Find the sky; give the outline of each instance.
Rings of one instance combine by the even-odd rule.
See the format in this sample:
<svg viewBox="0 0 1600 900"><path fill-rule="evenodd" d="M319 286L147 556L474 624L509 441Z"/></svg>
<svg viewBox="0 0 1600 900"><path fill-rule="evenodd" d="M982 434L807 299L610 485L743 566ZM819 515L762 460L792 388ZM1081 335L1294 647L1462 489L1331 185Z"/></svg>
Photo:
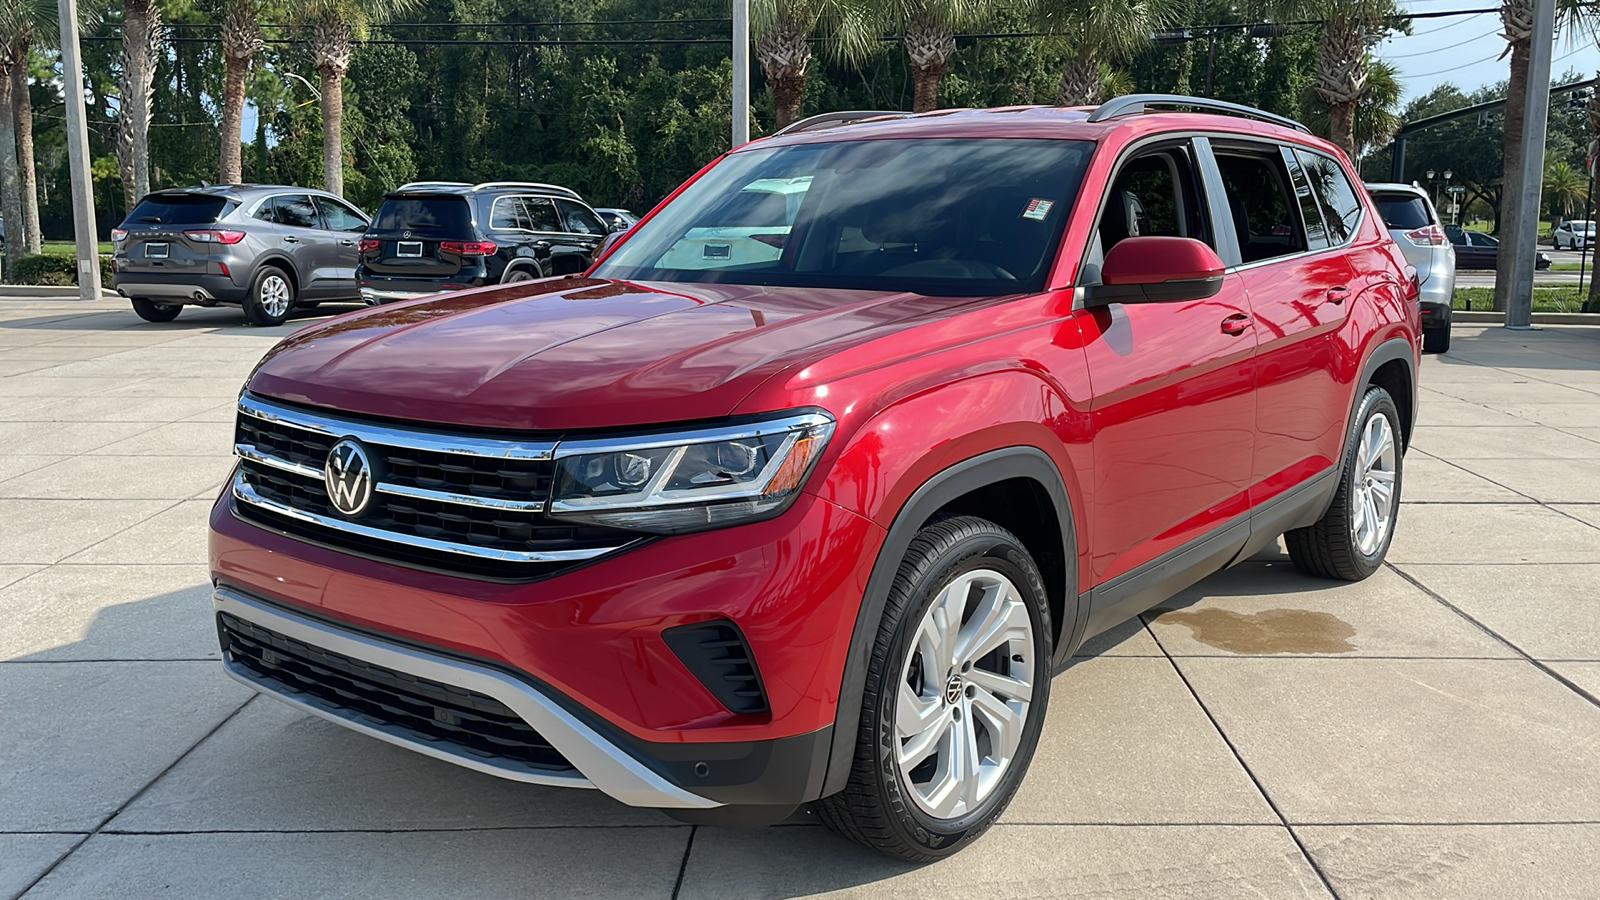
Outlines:
<svg viewBox="0 0 1600 900"><path fill-rule="evenodd" d="M1401 106L1448 81L1466 91L1507 79L1510 58L1499 58L1506 45L1500 34L1499 16L1493 12L1467 16L1413 20L1413 35L1387 40L1373 50L1375 56L1391 61L1399 68L1403 90ZM1581 35L1572 37L1558 36L1553 49L1552 77L1558 80L1569 69L1584 73L1582 78L1594 78L1600 68L1600 50L1591 36ZM1496 8L1499 0L1400 0L1401 6L1409 11L1424 12Z"/></svg>

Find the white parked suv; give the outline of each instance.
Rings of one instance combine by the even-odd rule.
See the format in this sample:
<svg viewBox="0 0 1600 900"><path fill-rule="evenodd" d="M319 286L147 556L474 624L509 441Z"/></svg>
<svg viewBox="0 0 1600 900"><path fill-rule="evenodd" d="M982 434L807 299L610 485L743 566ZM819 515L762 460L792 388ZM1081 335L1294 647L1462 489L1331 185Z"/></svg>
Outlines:
<svg viewBox="0 0 1600 900"><path fill-rule="evenodd" d="M1552 234L1553 242L1556 249L1565 249L1576 250L1586 248L1593 243L1595 235L1595 223L1591 220L1572 220L1564 223L1554 230Z"/></svg>
<svg viewBox="0 0 1600 900"><path fill-rule="evenodd" d="M1456 255L1427 192L1417 186L1392 183L1369 183L1364 186L1372 196L1389 233L1401 249L1408 263L1416 269L1419 283L1423 341L1424 350L1434 353L1447 352L1450 346L1451 312L1455 283Z"/></svg>

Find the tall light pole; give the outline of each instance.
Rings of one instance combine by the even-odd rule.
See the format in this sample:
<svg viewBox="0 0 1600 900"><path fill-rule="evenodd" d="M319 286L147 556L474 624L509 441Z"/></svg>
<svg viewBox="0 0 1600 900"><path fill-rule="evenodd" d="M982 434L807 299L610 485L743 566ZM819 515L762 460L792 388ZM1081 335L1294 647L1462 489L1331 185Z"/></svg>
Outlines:
<svg viewBox="0 0 1600 900"><path fill-rule="evenodd" d="M1520 139L1522 154L1518 196L1504 198L1517 205L1510 250L1511 272L1510 291L1507 296L1505 327L1525 330L1531 326L1531 311L1543 169L1543 162L1550 91L1550 77L1555 14L1555 0L1536 0L1531 41L1523 130Z"/></svg>
<svg viewBox="0 0 1600 900"><path fill-rule="evenodd" d="M732 31L732 145L735 148L749 141L750 68L749 63L749 0L733 0Z"/></svg>
<svg viewBox="0 0 1600 900"><path fill-rule="evenodd" d="M58 7L62 54L63 87L66 113L68 149L80 300L98 300L101 288L97 231L93 199L93 186L89 156L83 76L79 35L77 0L59 0Z"/></svg>

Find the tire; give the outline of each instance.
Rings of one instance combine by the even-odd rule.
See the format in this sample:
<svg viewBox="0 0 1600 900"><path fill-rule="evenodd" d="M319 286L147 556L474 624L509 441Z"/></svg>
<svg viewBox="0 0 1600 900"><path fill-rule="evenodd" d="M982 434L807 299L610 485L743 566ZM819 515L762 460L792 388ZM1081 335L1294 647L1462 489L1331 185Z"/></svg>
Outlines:
<svg viewBox="0 0 1600 900"><path fill-rule="evenodd" d="M295 304L295 291L293 283L285 271L275 266L267 265L260 268L255 275L243 303L244 311L249 322L258 326L269 327L283 324Z"/></svg>
<svg viewBox="0 0 1600 900"><path fill-rule="evenodd" d="M503 280L503 283L508 284L531 281L539 276L525 268L519 268L507 274Z"/></svg>
<svg viewBox="0 0 1600 900"><path fill-rule="evenodd" d="M1325 516L1314 525L1286 532L1285 541L1292 562L1303 571L1316 576L1355 582L1371 576L1381 565L1394 535L1402 487L1403 457L1397 408L1385 389L1372 385L1363 397L1345 444L1339 487ZM1390 489L1386 512L1382 509L1381 488L1386 481ZM1371 466L1364 460L1378 451Z"/></svg>
<svg viewBox="0 0 1600 900"><path fill-rule="evenodd" d="M1422 347L1425 352L1440 354L1449 352L1451 336L1450 328L1447 326L1442 328L1422 330Z"/></svg>
<svg viewBox="0 0 1600 900"><path fill-rule="evenodd" d="M954 517L927 524L912 541L892 583L868 667L856 749L846 789L811 805L818 818L836 834L900 860L926 862L949 856L975 841L1000 816L1020 785L1037 744L1048 703L1052 637L1048 599L1035 563L1018 538L994 523L976 517ZM982 633L985 622L1009 636L988 653L963 661L964 643ZM938 640L940 615L948 622L951 608L962 621L954 641ZM901 752L924 735L932 750L901 765ZM902 738L900 726L916 727L908 714L921 709L930 725ZM972 779L951 775L957 764L971 765ZM1003 744L1013 745L1008 758L995 763ZM974 754L957 760L956 745Z"/></svg>
<svg viewBox="0 0 1600 900"><path fill-rule="evenodd" d="M148 322L161 323L172 321L177 318L182 309L181 304L160 304L148 299L136 298L131 300L132 307L138 316Z"/></svg>

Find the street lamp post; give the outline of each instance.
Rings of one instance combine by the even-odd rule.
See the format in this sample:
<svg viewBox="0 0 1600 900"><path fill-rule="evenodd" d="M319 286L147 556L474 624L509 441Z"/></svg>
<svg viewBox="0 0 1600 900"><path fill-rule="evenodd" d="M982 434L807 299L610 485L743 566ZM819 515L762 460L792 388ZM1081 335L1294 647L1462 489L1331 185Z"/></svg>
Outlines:
<svg viewBox="0 0 1600 900"><path fill-rule="evenodd" d="M78 25L79 17L77 0L59 0L58 9L62 56L62 74L74 225L80 300L95 300L99 298L100 280L99 257L88 141L86 107ZM23 239L20 226L14 233L13 240Z"/></svg>
<svg viewBox="0 0 1600 900"><path fill-rule="evenodd" d="M749 123L750 69L748 56L749 52L749 0L733 0L732 37L732 146L736 148L749 141Z"/></svg>
<svg viewBox="0 0 1600 900"><path fill-rule="evenodd" d="M1438 196L1437 187L1435 179L1437 174L1435 170L1430 169L1425 172L1435 208L1438 204Z"/></svg>

